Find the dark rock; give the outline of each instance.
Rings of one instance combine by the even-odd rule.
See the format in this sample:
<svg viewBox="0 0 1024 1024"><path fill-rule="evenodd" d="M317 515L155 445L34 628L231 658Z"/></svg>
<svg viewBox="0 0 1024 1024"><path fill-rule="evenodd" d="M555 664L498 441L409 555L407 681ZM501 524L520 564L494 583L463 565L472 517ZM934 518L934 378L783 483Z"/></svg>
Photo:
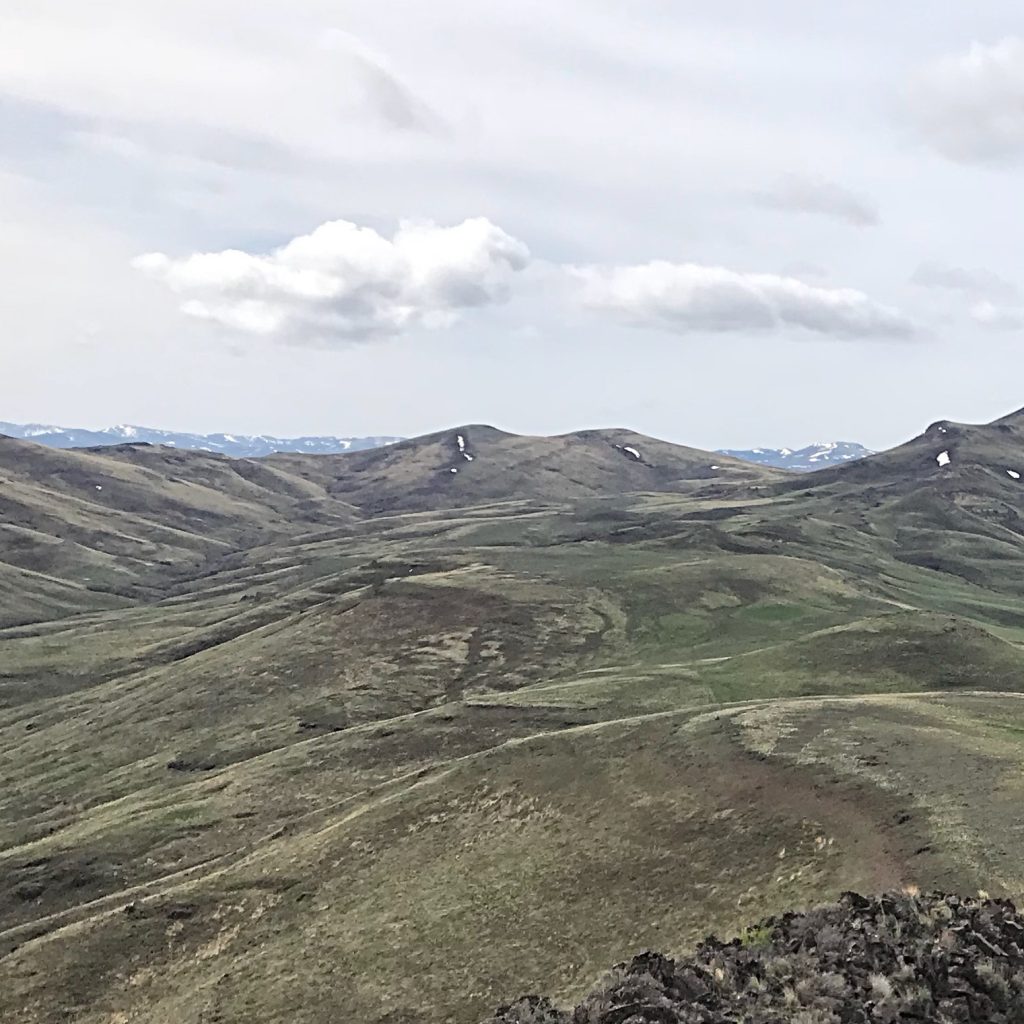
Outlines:
<svg viewBox="0 0 1024 1024"><path fill-rule="evenodd" d="M45 890L44 885L38 882L26 881L17 885L14 890L14 895L20 900L26 902L30 902L35 900L42 896Z"/></svg>
<svg viewBox="0 0 1024 1024"><path fill-rule="evenodd" d="M584 999L571 1013L557 1009L550 1001L532 995L502 1008L485 1024L780 1024L798 1019L803 1024L867 1024L921 1021L930 1024L1021 1024L1024 1020L1024 920L1011 902L937 894L919 896L900 893L871 898L845 892L836 904L764 920L745 933L759 936L756 944L707 938L691 956L675 960L649 951L613 968L602 986Z"/></svg>
<svg viewBox="0 0 1024 1024"><path fill-rule="evenodd" d="M214 759L206 758L192 759L179 757L168 762L166 766L168 770L180 772L205 772L214 770L218 767Z"/></svg>
<svg viewBox="0 0 1024 1024"><path fill-rule="evenodd" d="M495 1024L569 1024L569 1018L565 1013L558 1011L548 999L535 996L526 996L511 1004L499 1008L494 1018Z"/></svg>

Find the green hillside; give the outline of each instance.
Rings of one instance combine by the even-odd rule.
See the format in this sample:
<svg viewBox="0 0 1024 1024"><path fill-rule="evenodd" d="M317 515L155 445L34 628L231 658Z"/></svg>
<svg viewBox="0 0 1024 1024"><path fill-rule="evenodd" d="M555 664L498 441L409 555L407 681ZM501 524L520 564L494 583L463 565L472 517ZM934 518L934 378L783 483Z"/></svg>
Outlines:
<svg viewBox="0 0 1024 1024"><path fill-rule="evenodd" d="M0 1020L194 1024L477 1022L525 990L577 1002L607 966L647 948L683 953L711 930L728 935L760 917L858 892L908 886L1020 896L1024 882L1018 827L1024 743L1024 608L1019 566L1024 493L1005 472L1020 428L1015 417L984 427L940 424L900 449L798 479L623 431L592 431L545 440L468 426L383 449L338 456L281 456L258 462L135 446L66 453L0 440L0 772ZM948 467L934 461L939 441L953 454Z"/></svg>

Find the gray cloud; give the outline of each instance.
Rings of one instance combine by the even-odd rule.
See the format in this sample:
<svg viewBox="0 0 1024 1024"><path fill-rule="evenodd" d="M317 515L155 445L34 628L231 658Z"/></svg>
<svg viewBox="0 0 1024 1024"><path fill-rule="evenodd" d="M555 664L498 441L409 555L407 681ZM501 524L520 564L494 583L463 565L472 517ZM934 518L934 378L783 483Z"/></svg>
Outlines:
<svg viewBox="0 0 1024 1024"><path fill-rule="evenodd" d="M452 227L403 223L390 241L373 230L345 221L331 221L267 254L252 254L237 250L198 254L176 259L157 252L134 259L133 267L169 287L181 300L181 309L187 315L244 333L288 341L326 344L390 336L412 327L438 328L450 325L466 309L504 302L509 296L512 278L529 264L528 248L482 217Z"/></svg>
<svg viewBox="0 0 1024 1024"><path fill-rule="evenodd" d="M363 55L355 55L357 67L364 86L366 99L373 110L382 121L396 130L425 132L432 134L444 134L448 129L443 119L386 68Z"/></svg>
<svg viewBox="0 0 1024 1024"><path fill-rule="evenodd" d="M368 46L358 37L340 30L332 29L325 33L321 40L321 48L339 53L342 59L352 65L368 109L385 125L397 131L444 135L449 132L449 126L443 117L413 91L391 68L386 58Z"/></svg>
<svg viewBox="0 0 1024 1024"><path fill-rule="evenodd" d="M1024 310L1021 306L1021 292L1015 285L991 271L984 269L972 269L929 262L919 266L911 278L911 282L919 286L950 291L971 302L968 312L971 321L979 327L992 331L1015 331L1024 327Z"/></svg>
<svg viewBox="0 0 1024 1024"><path fill-rule="evenodd" d="M990 46L975 41L966 53L942 58L924 67L912 80L908 93L909 111L925 141L948 158L963 162L981 162L1024 156L1024 38L1008 37Z"/></svg>
<svg viewBox="0 0 1024 1024"><path fill-rule="evenodd" d="M770 274L743 273L720 267L659 261L635 266L573 268L571 272L581 286L583 303L591 309L610 313L635 326L659 328L676 332L762 332L794 327L816 334L845 339L862 338L908 338L916 332L913 323L899 311L873 301L855 289L815 287L794 278Z"/></svg>
<svg viewBox="0 0 1024 1024"><path fill-rule="evenodd" d="M921 263L911 278L911 282L922 287L939 288L958 292L971 297L1004 300L1012 300L1020 298L1020 292L1017 287L993 272L985 269L971 269L932 262Z"/></svg>
<svg viewBox="0 0 1024 1024"><path fill-rule="evenodd" d="M777 180L770 188L754 192L752 197L757 204L767 208L828 216L859 227L878 225L881 218L876 203L868 197L859 194L839 184L823 178L797 175L787 175Z"/></svg>

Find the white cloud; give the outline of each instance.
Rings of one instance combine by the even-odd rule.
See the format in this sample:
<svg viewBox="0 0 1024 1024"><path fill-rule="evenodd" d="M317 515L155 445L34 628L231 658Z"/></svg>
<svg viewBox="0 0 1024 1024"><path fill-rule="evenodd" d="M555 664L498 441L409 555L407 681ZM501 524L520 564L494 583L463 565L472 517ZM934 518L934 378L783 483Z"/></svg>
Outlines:
<svg viewBox="0 0 1024 1024"><path fill-rule="evenodd" d="M591 309L614 314L632 325L684 332L768 331L790 327L839 338L908 337L914 333L914 324L899 311L872 301L859 290L816 287L794 278L770 274L743 273L721 267L658 261L634 266L573 268L571 272L582 285L582 302Z"/></svg>
<svg viewBox="0 0 1024 1024"><path fill-rule="evenodd" d="M975 304L969 313L976 324L992 330L1015 331L1024 328L1024 310L998 306L986 301Z"/></svg>
<svg viewBox="0 0 1024 1024"><path fill-rule="evenodd" d="M450 228L429 223L402 223L390 241L372 229L341 220L329 222L265 255L231 250L173 258L162 253L145 254L132 262L137 269L162 282L181 298L184 313L243 332L298 342L324 343L361 340L395 334L408 327L438 328L451 324L463 310L503 302L509 297L512 279L529 264L528 247L484 218L474 218Z"/></svg>
<svg viewBox="0 0 1024 1024"><path fill-rule="evenodd" d="M926 141L943 155L961 162L988 161L1024 155L1024 38L1009 37L989 46L976 41L965 54L943 57L922 69L910 85L909 109Z"/></svg>
<svg viewBox="0 0 1024 1024"><path fill-rule="evenodd" d="M768 188L754 193L753 200L761 206L781 210L817 214L831 217L859 227L876 225L881 222L877 205L871 198L859 194L835 182L822 178L797 175L788 175L781 178Z"/></svg>

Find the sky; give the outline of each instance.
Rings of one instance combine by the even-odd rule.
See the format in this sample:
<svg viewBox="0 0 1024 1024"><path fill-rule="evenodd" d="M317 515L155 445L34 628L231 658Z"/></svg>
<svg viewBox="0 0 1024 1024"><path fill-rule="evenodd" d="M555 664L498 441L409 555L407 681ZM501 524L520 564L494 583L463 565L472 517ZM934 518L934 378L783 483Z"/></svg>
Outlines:
<svg viewBox="0 0 1024 1024"><path fill-rule="evenodd" d="M412 435L470 422L536 435L616 425L699 447L793 446L833 438L887 448L940 419L982 423L1024 405L1024 255L1020 190L1024 163L1024 27L1011 0L959 4L732 0L604 2L329 0L4 0L0 27L0 420L94 427L126 422L182 430L277 434Z"/></svg>

